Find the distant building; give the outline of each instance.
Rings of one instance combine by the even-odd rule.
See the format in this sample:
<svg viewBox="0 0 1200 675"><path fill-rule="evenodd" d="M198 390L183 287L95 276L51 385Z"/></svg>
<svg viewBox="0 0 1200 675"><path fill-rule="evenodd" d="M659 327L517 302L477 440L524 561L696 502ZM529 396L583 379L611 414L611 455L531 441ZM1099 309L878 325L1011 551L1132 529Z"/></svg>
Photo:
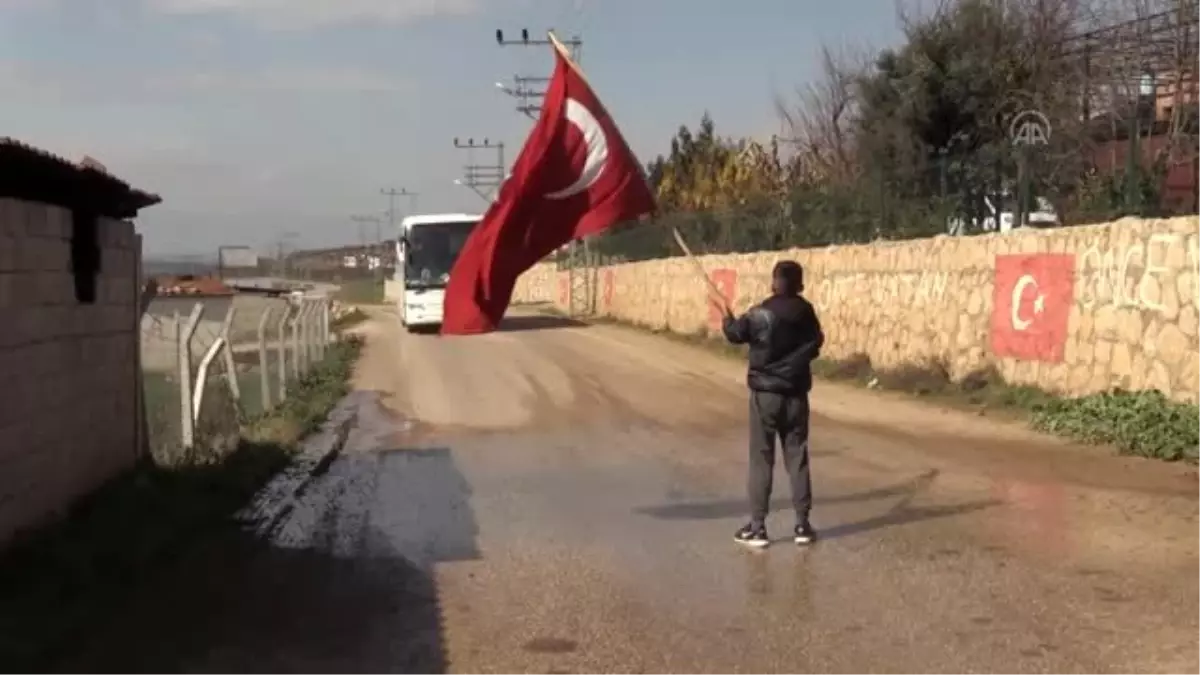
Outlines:
<svg viewBox="0 0 1200 675"><path fill-rule="evenodd" d="M1176 73L1159 74L1155 79L1153 90L1155 105L1155 120L1167 122L1172 121L1174 113L1178 109L1185 113L1189 108L1194 110L1198 102L1198 83L1197 72L1183 72L1181 77Z"/></svg>
<svg viewBox="0 0 1200 675"><path fill-rule="evenodd" d="M1093 145L1091 158L1093 166L1102 174L1119 172L1129 165L1135 144L1131 136L1137 131L1135 162L1145 169L1164 161L1166 174L1161 189L1163 206L1175 212L1194 212L1200 204L1200 166L1198 162L1197 137L1200 131L1200 87L1195 70L1181 72L1160 72L1144 78L1135 101L1127 98L1123 104L1114 105L1120 98L1115 91L1107 91L1107 102L1102 106L1093 107L1088 119Z"/></svg>

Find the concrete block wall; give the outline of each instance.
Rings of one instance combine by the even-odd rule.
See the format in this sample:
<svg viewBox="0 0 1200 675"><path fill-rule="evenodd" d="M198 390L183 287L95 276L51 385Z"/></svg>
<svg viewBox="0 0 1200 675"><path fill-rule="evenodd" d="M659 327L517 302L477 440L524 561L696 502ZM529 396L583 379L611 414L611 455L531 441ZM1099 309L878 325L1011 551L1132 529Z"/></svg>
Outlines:
<svg viewBox="0 0 1200 675"><path fill-rule="evenodd" d="M141 245L132 223L103 219L97 224L101 256L94 303L84 304L76 300L71 250L72 215L66 208L0 198L0 380L0 545L21 529L37 525L132 464L138 459L137 287Z"/></svg>
<svg viewBox="0 0 1200 675"><path fill-rule="evenodd" d="M1010 382L1033 385L1068 395L1084 395L1117 387L1134 390L1157 389L1177 400L1196 402L1200 379L1200 303L1196 285L1200 274L1200 218L1183 217L1163 220L1129 218L1099 225L966 237L939 237L912 241L701 257L703 268L741 312L768 294L771 267L781 259L798 259L806 269L806 295L816 305L827 333L826 355L837 358L863 353L878 367L938 362L956 378L988 365L995 366ZM641 325L683 333L716 331L720 315L707 305L705 285L685 258L674 258L616 265L598 270L597 313ZM524 294L551 298L559 308L566 309L565 276L546 263L529 272Z"/></svg>

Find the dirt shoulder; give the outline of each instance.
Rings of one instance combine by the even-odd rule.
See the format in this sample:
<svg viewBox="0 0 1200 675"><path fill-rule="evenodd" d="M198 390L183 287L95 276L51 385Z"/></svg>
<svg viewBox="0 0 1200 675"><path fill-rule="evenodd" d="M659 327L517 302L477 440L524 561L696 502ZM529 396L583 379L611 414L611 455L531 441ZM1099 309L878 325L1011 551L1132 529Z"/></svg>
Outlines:
<svg viewBox="0 0 1200 675"><path fill-rule="evenodd" d="M1180 462L1171 463L1121 455L1115 447L1102 444L1085 444L1031 429L1026 416L1014 409L982 409L961 399L946 397L918 397L902 392L866 388L855 383L818 379L811 394L814 417L876 435L906 438L930 458L957 463L970 462L980 470L1015 474L1031 480L1064 480L1089 486L1196 496L1197 466ZM646 363L660 363L744 388L745 366L742 354L687 337L658 333L617 323L598 321L577 334L622 350ZM543 308L521 308L523 312L547 310Z"/></svg>

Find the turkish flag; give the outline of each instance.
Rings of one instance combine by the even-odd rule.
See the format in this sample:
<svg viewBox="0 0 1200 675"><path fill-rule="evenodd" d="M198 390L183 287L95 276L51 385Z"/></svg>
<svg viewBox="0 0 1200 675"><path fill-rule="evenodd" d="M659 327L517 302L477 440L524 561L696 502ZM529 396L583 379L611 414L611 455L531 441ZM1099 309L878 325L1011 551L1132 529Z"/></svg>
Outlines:
<svg viewBox="0 0 1200 675"><path fill-rule="evenodd" d="M1068 318L1074 299L1075 257L1069 254L1035 254L1031 255L998 255L995 260L994 294L991 321L991 341L993 353L997 356L1049 362L1060 362L1063 358L1068 328Z"/></svg>
<svg viewBox="0 0 1200 675"><path fill-rule="evenodd" d="M638 163L607 112L575 65L556 47L556 66L544 98L541 114L492 206L470 235L451 272L445 296L442 335L476 334L494 331L507 309L518 276L566 243L653 211L656 204Z"/></svg>

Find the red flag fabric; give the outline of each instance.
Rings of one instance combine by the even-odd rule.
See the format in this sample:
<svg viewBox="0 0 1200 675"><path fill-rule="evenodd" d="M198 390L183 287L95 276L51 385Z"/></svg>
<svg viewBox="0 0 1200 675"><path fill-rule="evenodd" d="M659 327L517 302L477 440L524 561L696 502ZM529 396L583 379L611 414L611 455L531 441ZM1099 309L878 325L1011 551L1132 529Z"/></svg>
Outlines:
<svg viewBox="0 0 1200 675"><path fill-rule="evenodd" d="M541 114L494 202L469 237L451 271L445 295L442 335L478 334L494 331L505 313L519 275L567 243L653 211L655 203L640 166L612 120L575 65L556 48L556 66L544 98Z"/></svg>

